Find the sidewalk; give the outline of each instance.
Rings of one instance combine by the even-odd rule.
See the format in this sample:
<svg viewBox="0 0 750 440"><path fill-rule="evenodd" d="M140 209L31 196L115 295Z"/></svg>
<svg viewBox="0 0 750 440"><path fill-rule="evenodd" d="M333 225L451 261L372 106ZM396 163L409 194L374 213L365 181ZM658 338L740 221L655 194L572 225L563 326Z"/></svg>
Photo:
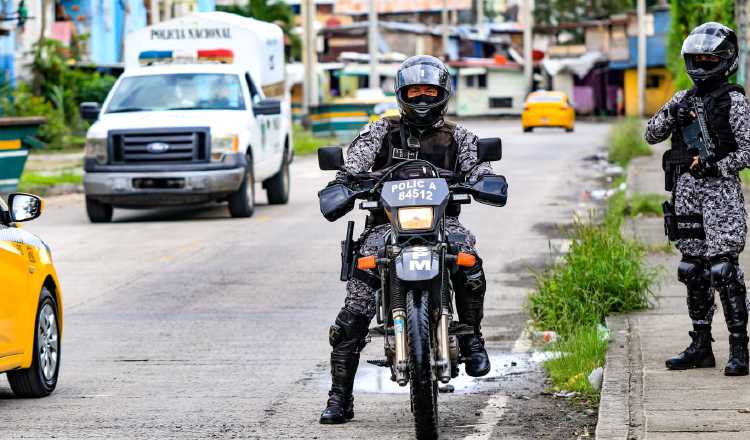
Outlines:
<svg viewBox="0 0 750 440"><path fill-rule="evenodd" d="M647 439L652 440L700 439L705 440L737 440L750 438L750 377L730 378L722 374L728 355L728 336L718 295L713 330L714 342L713 349L717 359L717 367L713 369L699 369L684 371L667 371L664 365L665 359L682 351L691 342L687 333L691 328L685 297L685 287L676 280L676 268L681 256L676 251L672 254L652 254L648 258L650 264L661 265L664 269L656 291L657 301L654 308L641 313L611 317L608 321L613 337L607 356L596 437L601 440ZM667 194L663 189L664 179L660 164L663 146L655 150L654 156L632 160L628 174L629 191ZM649 244L663 244L666 239L663 234L663 224L660 218L637 219L626 226L626 232L634 235ZM746 256L742 262L745 272L750 273Z"/></svg>

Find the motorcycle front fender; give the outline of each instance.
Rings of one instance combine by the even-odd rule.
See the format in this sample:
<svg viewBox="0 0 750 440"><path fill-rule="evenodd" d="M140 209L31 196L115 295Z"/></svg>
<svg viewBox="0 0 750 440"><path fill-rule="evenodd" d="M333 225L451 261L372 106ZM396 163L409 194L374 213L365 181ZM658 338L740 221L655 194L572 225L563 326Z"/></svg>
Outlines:
<svg viewBox="0 0 750 440"><path fill-rule="evenodd" d="M396 257L394 262L396 275L398 279L409 282L424 281L432 280L440 274L440 257L438 253L427 247L421 246L416 246L403 249L400 254Z"/></svg>

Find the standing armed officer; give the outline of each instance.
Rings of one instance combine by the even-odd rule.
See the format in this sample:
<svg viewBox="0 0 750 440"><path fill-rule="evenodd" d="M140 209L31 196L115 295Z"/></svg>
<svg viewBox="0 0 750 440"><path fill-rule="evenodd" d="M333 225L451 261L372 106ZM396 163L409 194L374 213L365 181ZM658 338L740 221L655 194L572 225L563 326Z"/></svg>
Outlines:
<svg viewBox="0 0 750 440"><path fill-rule="evenodd" d="M735 32L722 24L710 22L696 27L683 43L682 52L687 71L694 84L693 89L678 92L648 123L645 139L652 144L663 141L671 135L672 147L665 155L663 162L667 176L667 189L673 191L672 203L665 203L665 226L670 239L675 239L682 256L678 269L678 279L687 286L688 311L693 324L692 342L685 351L666 361L667 368L674 370L715 367L715 360L712 350L711 324L715 308L714 291L719 293L729 333L730 357L723 373L728 376L748 375L748 308L744 274L738 263L738 256L744 249L747 231L743 192L738 172L750 165L750 109L742 87L728 83L728 78L738 69L738 41Z"/></svg>
<svg viewBox="0 0 750 440"><path fill-rule="evenodd" d="M470 182L493 171L489 163L477 164L477 136L460 125L447 121L443 117L452 91L450 73L441 61L431 56L416 56L408 59L401 65L397 74L396 94L401 116L381 119L364 127L348 149L345 167L348 173L354 174L385 169L402 160L419 158L430 162L436 166L460 174L470 174L465 177ZM326 407L320 418L320 424L339 424L353 418L353 383L359 360L359 355L369 331L369 324L376 312L375 291L379 285L379 280L366 272L357 269L348 283L345 303L330 330L332 385ZM456 295L457 311L460 321L473 327L475 334L462 336L459 340L460 351L465 360L465 372L471 376L484 376L490 371L490 364L480 332L486 283L481 260L477 257L476 266L459 270L453 277L452 282ZM360 238L359 256L378 255L390 230L390 224L383 219L366 229ZM458 222L458 212L447 212L446 229L451 243L461 251L477 255L474 235ZM339 172L335 183L347 183L347 172Z"/></svg>

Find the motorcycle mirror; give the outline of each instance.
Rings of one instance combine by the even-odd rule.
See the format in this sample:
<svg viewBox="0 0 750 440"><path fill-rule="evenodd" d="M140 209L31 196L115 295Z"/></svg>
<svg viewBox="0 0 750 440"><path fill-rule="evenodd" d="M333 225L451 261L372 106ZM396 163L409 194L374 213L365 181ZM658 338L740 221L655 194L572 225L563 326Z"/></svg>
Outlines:
<svg viewBox="0 0 750 440"><path fill-rule="evenodd" d="M498 161L502 159L502 143L500 138L494 137L496 138L483 138L478 140L478 163Z"/></svg>
<svg viewBox="0 0 750 440"><path fill-rule="evenodd" d="M477 182L472 185L471 192L474 199L481 203L496 206L504 206L507 201L508 184L506 178L501 175L486 175L481 177Z"/></svg>
<svg viewBox="0 0 750 440"><path fill-rule="evenodd" d="M322 147L318 149L318 161L320 170L342 170L344 167L344 159L341 147Z"/></svg>

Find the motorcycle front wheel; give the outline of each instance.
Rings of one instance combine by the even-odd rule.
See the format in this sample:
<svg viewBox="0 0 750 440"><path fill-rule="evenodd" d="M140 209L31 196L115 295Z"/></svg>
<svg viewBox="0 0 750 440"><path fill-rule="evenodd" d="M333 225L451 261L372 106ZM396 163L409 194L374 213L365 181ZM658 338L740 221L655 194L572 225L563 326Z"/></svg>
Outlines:
<svg viewBox="0 0 750 440"><path fill-rule="evenodd" d="M429 311L429 291L409 291L406 299L407 311L407 327L409 348L410 392L412 412L415 420L416 439L421 440L430 440L438 438L438 409L437 405L438 387L437 381L432 379L431 362L431 347Z"/></svg>

